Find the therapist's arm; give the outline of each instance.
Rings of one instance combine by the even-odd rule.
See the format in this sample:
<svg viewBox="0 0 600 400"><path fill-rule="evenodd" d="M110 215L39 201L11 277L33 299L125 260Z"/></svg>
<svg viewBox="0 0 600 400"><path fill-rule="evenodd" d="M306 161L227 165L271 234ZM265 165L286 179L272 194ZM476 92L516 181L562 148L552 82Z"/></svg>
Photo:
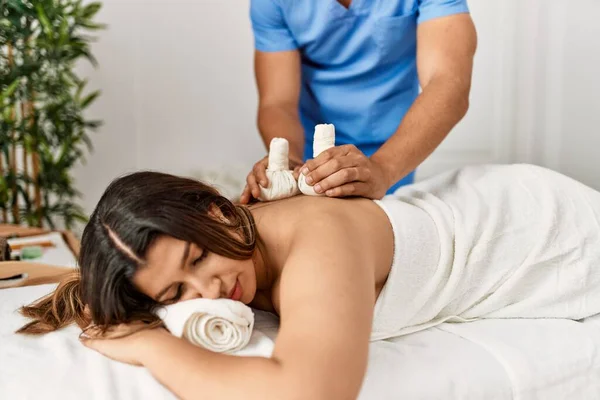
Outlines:
<svg viewBox="0 0 600 400"><path fill-rule="evenodd" d="M299 51L293 50L278 52L255 52L255 73L259 99L257 120L259 132L267 149L272 138L279 137L286 138L290 145L290 158L300 162L303 158L304 148L304 131L301 124L298 110L301 82L301 63Z"/></svg>
<svg viewBox="0 0 600 400"><path fill-rule="evenodd" d="M293 49L292 51L268 52L255 51L255 73L259 99L257 123L261 137L267 150L272 139L278 137L287 139L289 143L290 168L294 169L302 164L304 149L304 131L300 121L298 108L301 80L301 63L299 51ZM247 177L247 183L240 199L241 204L248 203L252 196L256 198L260 195L259 182L264 188L268 184L266 174L268 156L257 162Z"/></svg>
<svg viewBox="0 0 600 400"><path fill-rule="evenodd" d="M474 56L477 42L475 27L469 14L460 14L427 21L419 25L417 36L417 66L422 92L408 112L394 135L370 158L381 166L387 178L387 183L391 186L419 166L440 144L454 127L466 114L468 109Z"/></svg>
<svg viewBox="0 0 600 400"><path fill-rule="evenodd" d="M314 183L316 191L332 197L351 196L360 196L377 199L382 197L391 186L415 169L435 150L453 128L465 115L468 109L473 63L477 41L475 27L469 14L457 14L427 21L419 24L417 34L417 68L422 91L403 119L397 130L379 150L369 158L364 155L354 146L342 146L328 150L314 160L309 160L303 170L308 180Z"/></svg>

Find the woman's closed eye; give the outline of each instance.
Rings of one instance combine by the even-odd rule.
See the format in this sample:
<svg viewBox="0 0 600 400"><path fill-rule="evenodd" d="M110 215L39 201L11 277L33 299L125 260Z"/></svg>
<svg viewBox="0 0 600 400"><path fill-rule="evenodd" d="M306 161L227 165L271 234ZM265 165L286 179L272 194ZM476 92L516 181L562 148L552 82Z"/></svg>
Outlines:
<svg viewBox="0 0 600 400"><path fill-rule="evenodd" d="M176 295L172 297L172 298L165 301L164 303L167 304L171 304L175 303L180 300L183 294L183 283L181 283L177 285Z"/></svg>
<svg viewBox="0 0 600 400"><path fill-rule="evenodd" d="M171 304L175 303L180 300L183 295L184 289L184 284L180 282L177 286L177 289L175 295L171 298L165 301L166 304ZM201 255L193 260L191 264L192 267L198 267L201 262L207 257L208 253L208 251L203 250Z"/></svg>
<svg viewBox="0 0 600 400"><path fill-rule="evenodd" d="M197 267L200 263L202 261L207 257L209 251L203 250L201 255L195 259L194 260L192 263L192 266Z"/></svg>

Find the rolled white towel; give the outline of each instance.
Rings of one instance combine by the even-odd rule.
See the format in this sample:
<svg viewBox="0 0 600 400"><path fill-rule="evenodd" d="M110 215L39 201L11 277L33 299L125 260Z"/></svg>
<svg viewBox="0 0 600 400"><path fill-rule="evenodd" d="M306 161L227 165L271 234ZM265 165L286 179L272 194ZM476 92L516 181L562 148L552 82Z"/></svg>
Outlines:
<svg viewBox="0 0 600 400"><path fill-rule="evenodd" d="M169 331L175 336L184 338L193 344L218 353L234 353L243 349L250 341L254 325L254 315L251 308L240 302L228 299L196 299L179 302L159 309L157 313Z"/></svg>
<svg viewBox="0 0 600 400"><path fill-rule="evenodd" d="M313 159L320 155L324 151L335 146L335 128L333 124L320 124L315 126L313 141ZM299 190L306 195L317 196L321 196L324 194L319 194L315 192L313 186L309 185L306 183L304 174L300 174L298 181Z"/></svg>

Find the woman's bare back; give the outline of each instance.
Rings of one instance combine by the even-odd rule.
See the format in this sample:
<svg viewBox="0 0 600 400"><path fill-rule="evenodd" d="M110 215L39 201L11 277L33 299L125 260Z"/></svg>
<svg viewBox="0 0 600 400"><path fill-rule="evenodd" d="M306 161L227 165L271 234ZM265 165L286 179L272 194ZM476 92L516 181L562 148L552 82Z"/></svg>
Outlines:
<svg viewBox="0 0 600 400"><path fill-rule="evenodd" d="M351 199L339 199L305 196L301 196L270 203L261 203L251 206L261 240L264 246L266 267L277 277L281 275L288 257L296 241L295 237L303 231L302 227L325 217L331 223L343 225L353 235L353 241L339 247L336 251L343 252L348 250L347 246L360 246L361 250L371 262L364 267L371 269L376 283L374 288L376 298L386 281L392 262L394 249L392 228L387 216L381 208L371 200L361 198ZM258 292L253 305L259 308L279 312L280 308L279 279L275 278L271 288ZM317 238L324 233L315 230L310 232Z"/></svg>

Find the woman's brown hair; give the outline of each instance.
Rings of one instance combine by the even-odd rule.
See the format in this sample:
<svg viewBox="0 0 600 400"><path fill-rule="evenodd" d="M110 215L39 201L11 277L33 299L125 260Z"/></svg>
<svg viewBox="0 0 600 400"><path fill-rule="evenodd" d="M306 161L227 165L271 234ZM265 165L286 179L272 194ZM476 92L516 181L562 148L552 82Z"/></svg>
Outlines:
<svg viewBox="0 0 600 400"><path fill-rule="evenodd" d="M83 232L78 262L79 269L60 283L54 292L21 309L21 313L33 320L16 332L26 334L42 334L56 330L75 322L83 329L91 324L103 329L119 324L142 321L153 324L159 322L154 312L158 304L154 300L138 291L132 283L132 278L137 269L142 266L148 248L157 237L164 235L195 244L208 251L233 259L241 260L250 258L254 252L257 236L253 217L248 209L234 204L211 187L195 180L163 173L145 171L127 175L117 179L110 184L102 196ZM220 211L222 218L215 218L215 207Z"/></svg>

